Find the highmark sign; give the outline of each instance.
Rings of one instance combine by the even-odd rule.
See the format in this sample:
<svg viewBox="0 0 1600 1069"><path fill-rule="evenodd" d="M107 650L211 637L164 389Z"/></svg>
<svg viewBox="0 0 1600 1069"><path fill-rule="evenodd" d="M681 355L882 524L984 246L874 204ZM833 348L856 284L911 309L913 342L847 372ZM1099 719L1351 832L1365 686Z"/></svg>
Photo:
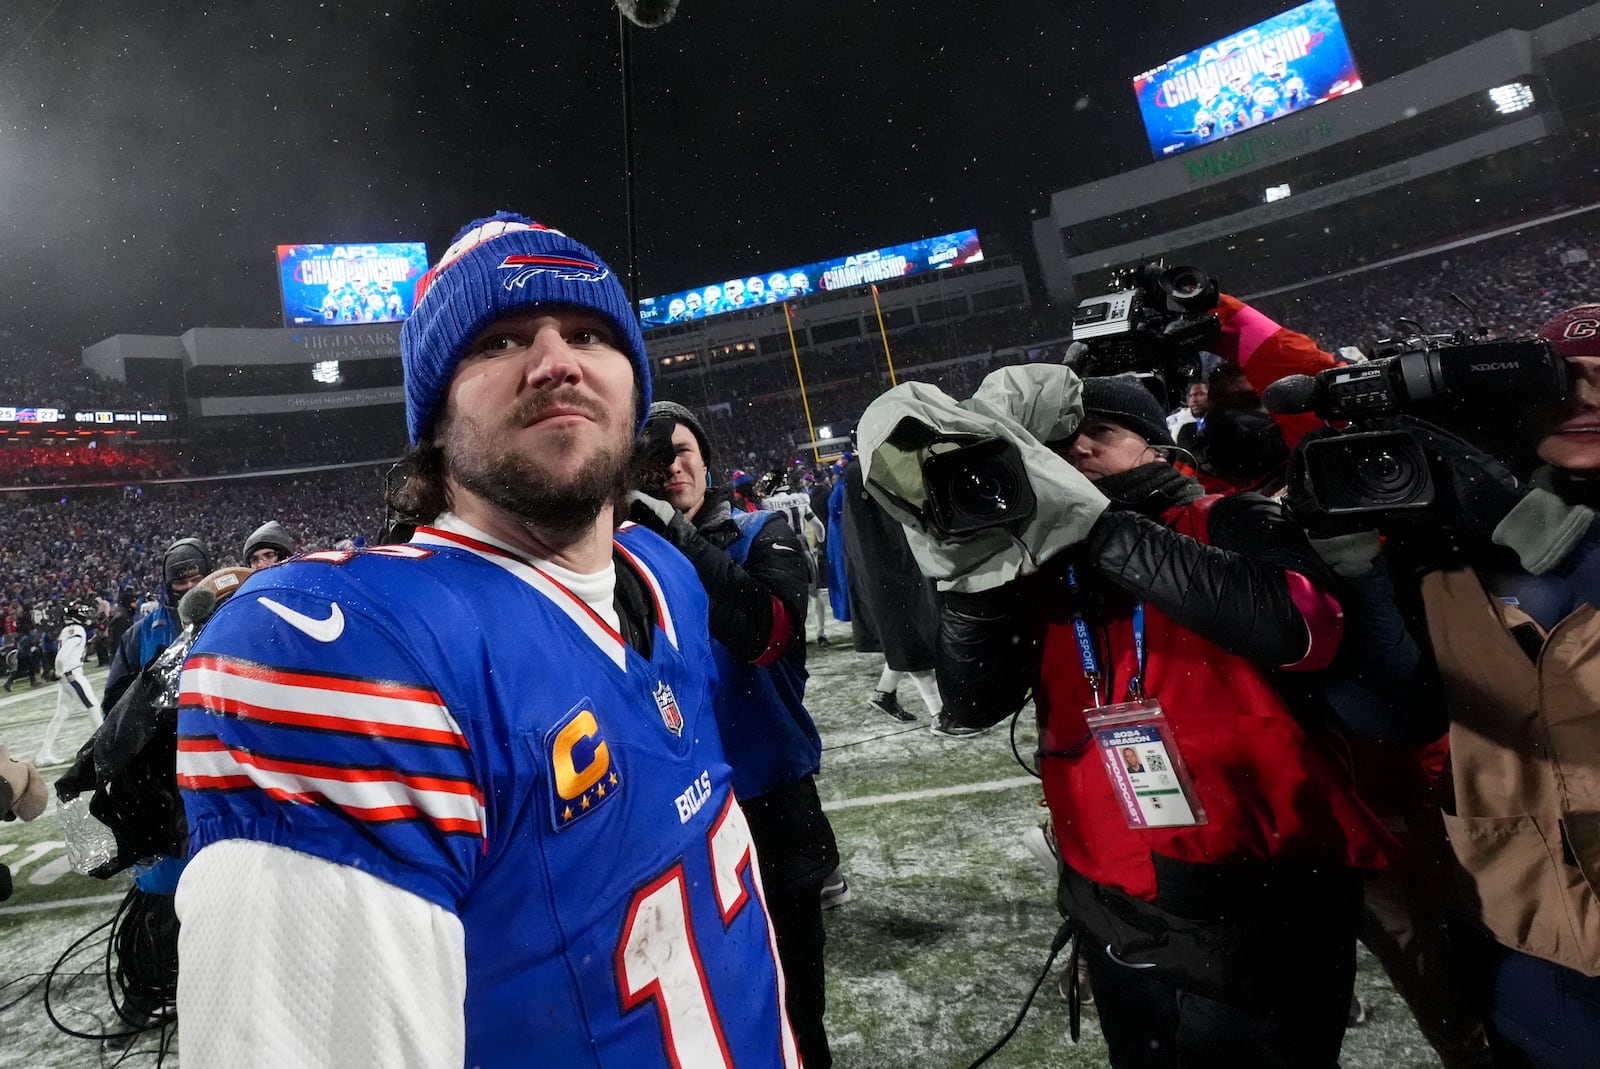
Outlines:
<svg viewBox="0 0 1600 1069"><path fill-rule="evenodd" d="M1324 118L1299 128L1283 131L1271 130L1229 140L1214 150L1183 159L1190 186L1216 180L1252 166L1296 155L1337 139L1339 124L1337 118Z"/></svg>

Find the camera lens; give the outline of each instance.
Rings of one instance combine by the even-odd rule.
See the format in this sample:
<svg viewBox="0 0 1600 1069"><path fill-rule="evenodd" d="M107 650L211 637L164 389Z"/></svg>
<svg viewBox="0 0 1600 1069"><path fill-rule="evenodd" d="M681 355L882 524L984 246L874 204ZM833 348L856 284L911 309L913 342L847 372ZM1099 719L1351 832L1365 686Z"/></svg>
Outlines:
<svg viewBox="0 0 1600 1069"><path fill-rule="evenodd" d="M946 535L957 535L1023 522L1032 516L1037 504L1018 446L1002 438L993 438L938 452L924 460L922 472L927 495L930 526Z"/></svg>
<svg viewBox="0 0 1600 1069"><path fill-rule="evenodd" d="M1170 279L1171 292L1173 297L1180 300L1191 299L1200 295L1206 287L1208 281L1205 275L1195 268L1181 268L1175 270Z"/></svg>
<svg viewBox="0 0 1600 1069"><path fill-rule="evenodd" d="M1405 503L1417 496L1428 483L1425 461L1417 452L1381 445L1351 451L1344 481L1352 495L1375 505Z"/></svg>
<svg viewBox="0 0 1600 1069"><path fill-rule="evenodd" d="M1016 488L1010 470L1002 465L989 463L962 469L954 474L950 485L952 505L974 518L988 518L1003 515L1012 507L1016 497Z"/></svg>

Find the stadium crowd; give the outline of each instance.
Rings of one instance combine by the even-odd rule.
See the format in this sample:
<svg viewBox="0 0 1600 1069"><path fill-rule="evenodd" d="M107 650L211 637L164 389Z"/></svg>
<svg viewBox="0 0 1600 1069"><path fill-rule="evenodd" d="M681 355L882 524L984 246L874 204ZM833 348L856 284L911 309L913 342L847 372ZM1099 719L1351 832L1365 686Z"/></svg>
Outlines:
<svg viewBox="0 0 1600 1069"><path fill-rule="evenodd" d="M302 549L330 548L346 538L376 539L383 525L379 468L354 469L244 480L11 494L0 511L0 616L10 611L30 615L41 624L62 621L68 609L88 605L99 620L108 617L125 594L145 603L159 595L161 557L168 544L179 537L196 536L209 547L215 566L240 564L244 539L264 521L275 518L285 526Z"/></svg>
<svg viewBox="0 0 1600 1069"><path fill-rule="evenodd" d="M162 446L134 445L78 444L63 441L59 444L0 447L0 486L69 485L121 480L142 481L182 476L188 471L177 453Z"/></svg>
<svg viewBox="0 0 1600 1069"><path fill-rule="evenodd" d="M0 398L0 406L27 407L52 407L65 411L96 409L133 410L165 410L165 404L159 400L147 397L123 383L101 377L84 366L77 354L8 361L4 394Z"/></svg>

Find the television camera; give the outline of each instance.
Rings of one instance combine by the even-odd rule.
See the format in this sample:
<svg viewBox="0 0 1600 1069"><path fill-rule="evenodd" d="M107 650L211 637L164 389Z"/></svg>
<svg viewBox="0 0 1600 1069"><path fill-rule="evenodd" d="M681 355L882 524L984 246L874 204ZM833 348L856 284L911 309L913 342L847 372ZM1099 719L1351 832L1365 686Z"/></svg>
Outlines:
<svg viewBox="0 0 1600 1069"><path fill-rule="evenodd" d="M1536 337L1473 342L1460 332L1444 335L1422 335L1379 343L1371 360L1327 369L1314 376L1288 376L1263 391L1263 405L1274 414L1314 413L1326 421L1348 427L1305 439L1297 450L1290 476L1312 507L1330 516L1395 515L1427 510L1437 502L1439 485L1449 485L1416 437L1391 417L1427 416L1445 423L1513 406L1544 408L1564 400L1567 388L1567 369L1550 344Z"/></svg>
<svg viewBox="0 0 1600 1069"><path fill-rule="evenodd" d="M1166 267L1160 260L1117 270L1112 276L1108 293L1083 299L1073 312L1072 333L1075 354L1068 361L1081 377L1117 374L1130 371L1153 372L1161 379L1170 399L1180 396L1188 382L1198 378L1199 355L1220 336L1220 322L1215 311L1221 294L1217 282L1195 266Z"/></svg>

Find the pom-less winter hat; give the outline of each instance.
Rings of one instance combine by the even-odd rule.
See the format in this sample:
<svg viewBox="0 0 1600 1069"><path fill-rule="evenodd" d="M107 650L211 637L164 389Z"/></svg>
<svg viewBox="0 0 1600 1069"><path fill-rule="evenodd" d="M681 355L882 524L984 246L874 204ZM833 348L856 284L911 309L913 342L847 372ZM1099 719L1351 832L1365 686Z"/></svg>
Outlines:
<svg viewBox="0 0 1600 1069"><path fill-rule="evenodd" d="M413 444L429 434L449 384L467 348L487 325L506 315L538 305L586 308L606 318L617 330L620 348L632 360L639 383L639 425L653 398L649 367L638 319L618 279L593 251L559 232L516 213L502 212L470 223L456 237L436 265L419 279L415 310L401 330L408 437Z"/></svg>
<svg viewBox="0 0 1600 1069"><path fill-rule="evenodd" d="M700 422L690 409L683 405L672 401L658 401L650 405L647 412L647 424L653 424L657 421L669 421L674 424L681 424L689 428L695 438L701 454L702 462L709 466L711 462L711 451L708 439Z"/></svg>
<svg viewBox="0 0 1600 1069"><path fill-rule="evenodd" d="M1086 415L1097 415L1129 428L1153 445L1172 446L1174 442L1166 427L1164 413L1159 402L1137 379L1121 376L1090 377L1083 381L1083 404Z"/></svg>

